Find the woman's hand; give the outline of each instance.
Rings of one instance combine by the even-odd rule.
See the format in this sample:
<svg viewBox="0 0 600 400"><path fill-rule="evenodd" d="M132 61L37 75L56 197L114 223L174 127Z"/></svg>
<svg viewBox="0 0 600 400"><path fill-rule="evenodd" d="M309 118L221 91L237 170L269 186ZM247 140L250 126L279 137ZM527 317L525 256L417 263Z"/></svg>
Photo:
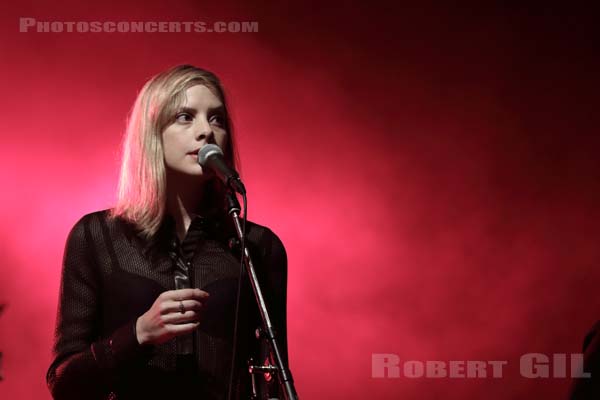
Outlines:
<svg viewBox="0 0 600 400"><path fill-rule="evenodd" d="M199 289L180 289L163 292L159 295L149 310L137 319L136 324L136 333L137 339L140 344L161 344L177 336L187 334L191 332L198 327L202 305L207 299L209 295L208 293Z"/></svg>

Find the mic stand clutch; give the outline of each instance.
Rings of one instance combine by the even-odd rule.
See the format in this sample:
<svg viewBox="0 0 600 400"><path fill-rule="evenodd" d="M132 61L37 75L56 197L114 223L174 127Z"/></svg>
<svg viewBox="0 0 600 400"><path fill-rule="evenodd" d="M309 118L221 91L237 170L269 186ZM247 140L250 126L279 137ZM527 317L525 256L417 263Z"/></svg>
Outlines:
<svg viewBox="0 0 600 400"><path fill-rule="evenodd" d="M245 244L242 252L245 268L248 275L260 314L262 321L263 335L268 341L271 355L271 359L275 362L275 366L249 366L249 372L252 374L262 374L266 372L276 373L279 379L279 383L285 400L297 400L298 396L295 389L291 373L284 364L276 336L256 274L249 252ZM241 208L235 194L228 190L227 197L227 210L233 221L238 238L241 243L246 243L242 240L243 232L239 219L239 215Z"/></svg>

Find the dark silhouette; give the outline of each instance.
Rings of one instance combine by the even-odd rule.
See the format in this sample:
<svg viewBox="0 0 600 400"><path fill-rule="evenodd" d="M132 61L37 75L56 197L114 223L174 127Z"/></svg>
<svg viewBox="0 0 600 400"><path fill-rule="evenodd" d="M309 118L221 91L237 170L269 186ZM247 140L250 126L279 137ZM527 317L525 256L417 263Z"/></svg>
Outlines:
<svg viewBox="0 0 600 400"><path fill-rule="evenodd" d="M600 321L597 321L585 338L583 343L584 361L584 371L590 373L592 377L584 378L575 378L573 381L569 398L571 400L595 400L600 399Z"/></svg>

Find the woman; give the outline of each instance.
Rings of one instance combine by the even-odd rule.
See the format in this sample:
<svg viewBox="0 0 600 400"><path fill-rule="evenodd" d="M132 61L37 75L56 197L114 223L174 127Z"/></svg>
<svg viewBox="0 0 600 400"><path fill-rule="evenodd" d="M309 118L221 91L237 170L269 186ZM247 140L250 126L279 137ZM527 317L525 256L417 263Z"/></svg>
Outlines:
<svg viewBox="0 0 600 400"><path fill-rule="evenodd" d="M246 371L248 358L264 361L267 354L265 343L256 341L255 330L261 323L245 274L240 276L239 250L235 245L235 232L224 210L224 188L211 171L203 169L197 162L197 151L208 142L220 146L231 166L235 167L235 150L233 132L223 89L217 77L209 71L183 64L160 74L148 81L136 99L125 136L118 199L115 208L86 215L76 223L69 235L65 249L53 361L47 373L47 381L54 399L161 399L187 395L200 399L226 399L230 388L234 398L248 398L251 391L251 379ZM247 226L247 243L283 348L283 357L287 363L286 319L286 253L281 241L268 228L249 222ZM276 389L276 384L262 390L264 396ZM238 308L238 283L242 286ZM239 316L234 336L236 308ZM234 343L236 349L231 368Z"/></svg>

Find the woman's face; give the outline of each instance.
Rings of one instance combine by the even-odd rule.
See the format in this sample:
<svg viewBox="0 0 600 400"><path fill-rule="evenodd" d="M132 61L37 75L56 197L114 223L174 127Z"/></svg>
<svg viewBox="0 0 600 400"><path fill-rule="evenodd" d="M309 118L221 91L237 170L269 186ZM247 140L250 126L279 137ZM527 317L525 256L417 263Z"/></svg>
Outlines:
<svg viewBox="0 0 600 400"><path fill-rule="evenodd" d="M185 103L177 110L173 122L163 131L162 136L165 163L168 169L184 174L196 176L208 175L198 163L197 151L207 143L215 144L225 150L228 138L225 128L225 113L223 104L205 85L196 85L187 89L185 93Z"/></svg>

